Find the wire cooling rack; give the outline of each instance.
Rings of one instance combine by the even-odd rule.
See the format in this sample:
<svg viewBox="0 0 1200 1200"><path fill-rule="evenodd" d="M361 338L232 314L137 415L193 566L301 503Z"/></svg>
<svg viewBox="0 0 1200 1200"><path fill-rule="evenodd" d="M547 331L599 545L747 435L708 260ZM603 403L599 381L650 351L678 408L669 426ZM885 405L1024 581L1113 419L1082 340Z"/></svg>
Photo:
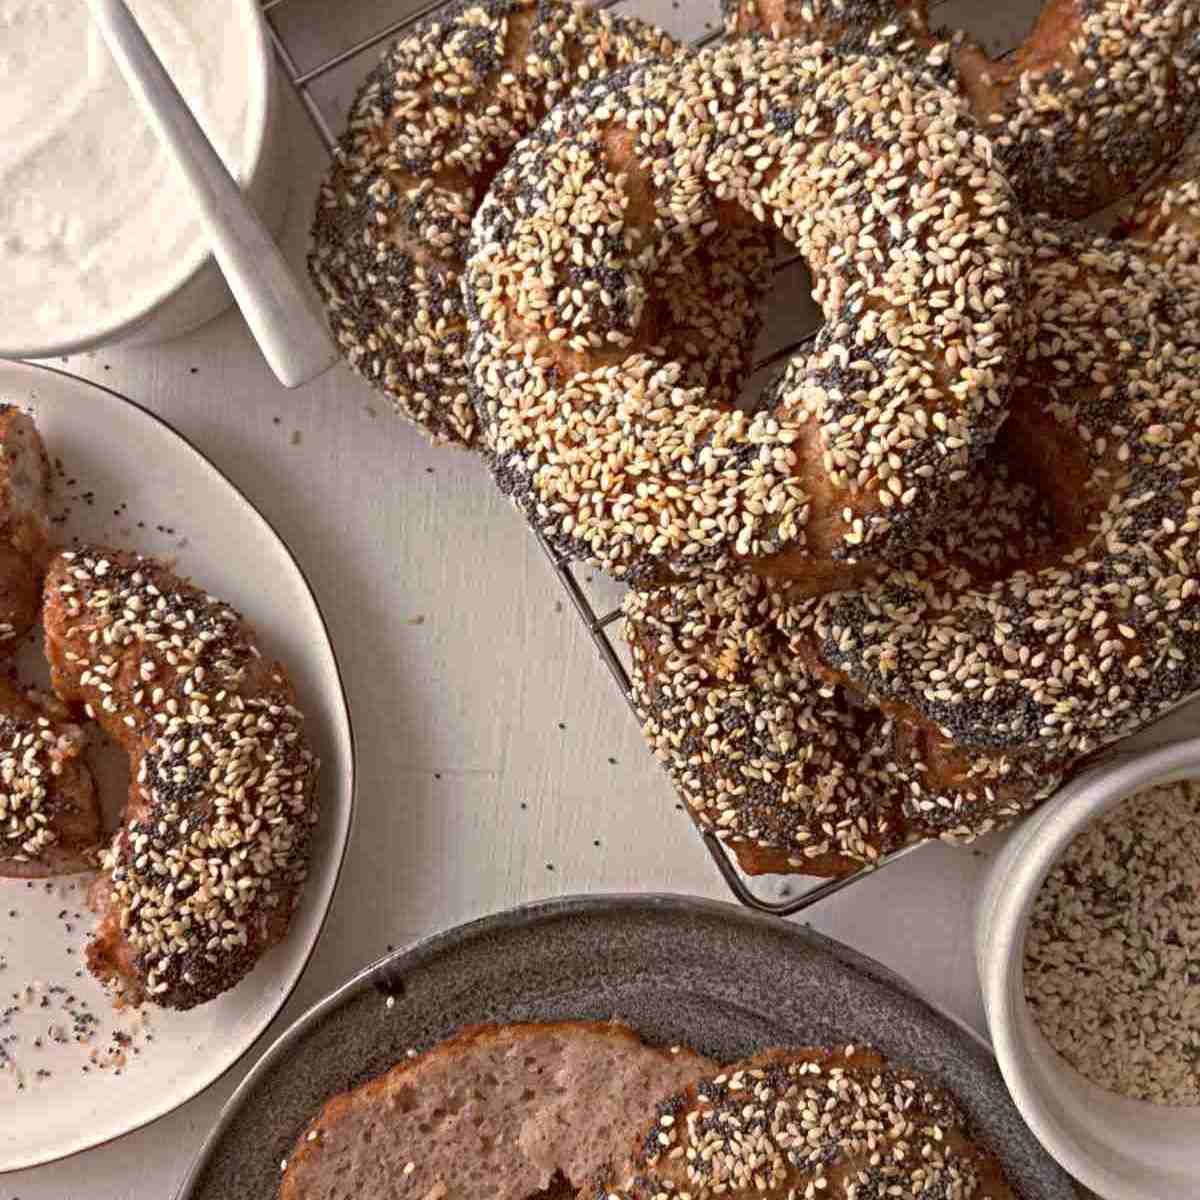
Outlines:
<svg viewBox="0 0 1200 1200"><path fill-rule="evenodd" d="M262 0L261 9L282 71L328 150L333 153L338 136L313 93L313 85L341 67L400 34L452 2L443 0L422 3L313 65L302 68L279 19L284 8L298 9L306 0ZM755 892L722 841L711 832L702 832L703 841L734 897L748 908L781 916L793 915L919 848L920 842L883 857L877 864L841 878L817 882L805 888L796 877L759 877L775 883L774 891L783 899L769 899ZM630 678L612 639L613 626L623 618L619 605L598 611L577 576L578 567L560 557L537 530L532 531L627 704L633 709ZM790 326L790 334L761 355L754 365L755 374L766 371L815 337L818 326L814 321L807 330L800 320ZM690 41L697 47L720 39L720 28L712 28ZM779 275L801 264L796 255L780 258L776 269ZM619 0L593 0L596 8L631 8ZM933 0L931 7L945 7L943 11L960 6L956 0ZM364 61L360 75L365 75L369 65ZM697 0L681 0L690 8Z"/></svg>

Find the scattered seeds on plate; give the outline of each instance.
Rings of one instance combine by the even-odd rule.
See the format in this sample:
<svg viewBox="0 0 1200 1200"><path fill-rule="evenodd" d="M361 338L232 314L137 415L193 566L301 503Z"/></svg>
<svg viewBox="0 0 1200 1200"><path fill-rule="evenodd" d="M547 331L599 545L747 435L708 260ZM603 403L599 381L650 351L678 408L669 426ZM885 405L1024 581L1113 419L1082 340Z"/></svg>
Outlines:
<svg viewBox="0 0 1200 1200"><path fill-rule="evenodd" d="M1160 1105L1200 1106L1200 784L1189 781L1152 788L1132 797L1077 836L1047 879L1035 903L1025 947L1024 974L1026 996L1037 1024L1052 1046L1086 1078L1109 1091Z"/></svg>

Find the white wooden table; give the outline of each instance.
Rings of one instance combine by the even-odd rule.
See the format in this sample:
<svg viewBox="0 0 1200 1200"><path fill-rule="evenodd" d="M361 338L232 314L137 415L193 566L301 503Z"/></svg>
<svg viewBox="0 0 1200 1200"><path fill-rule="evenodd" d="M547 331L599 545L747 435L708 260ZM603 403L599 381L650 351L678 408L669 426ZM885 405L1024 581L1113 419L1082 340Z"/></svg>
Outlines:
<svg viewBox="0 0 1200 1200"><path fill-rule="evenodd" d="M115 388L153 408L217 463L267 516L294 550L323 605L345 676L359 747L357 822L339 893L311 966L268 1038L343 979L386 950L478 915L536 898L580 892L657 890L724 898L728 894L563 594L532 537L477 461L461 452L433 449L344 366L294 394L275 384L234 311L192 335L158 348L107 351L65 360L66 368ZM984 1028L974 968L971 923L976 885L995 842L968 850L928 847L805 913L813 926L883 961L972 1026ZM0 1200L168 1200L225 1099L255 1055L187 1106L145 1130L61 1163L0 1178ZM313 197L326 154L290 92L287 98L295 180L285 239L290 259L302 264ZM294 46L311 24L315 56L370 32L396 4L289 1ZM336 125L364 62L360 58L316 89ZM694 28L716 8L707 0L662 1L663 16L676 28ZM1005 37L1022 21L1010 12Z"/></svg>

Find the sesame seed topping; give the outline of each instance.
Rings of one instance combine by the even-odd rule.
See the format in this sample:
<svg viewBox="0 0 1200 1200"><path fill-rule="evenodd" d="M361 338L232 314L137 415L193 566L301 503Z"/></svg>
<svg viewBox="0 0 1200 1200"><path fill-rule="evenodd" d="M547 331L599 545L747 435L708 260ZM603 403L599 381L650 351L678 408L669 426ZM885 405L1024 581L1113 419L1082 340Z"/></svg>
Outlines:
<svg viewBox="0 0 1200 1200"><path fill-rule="evenodd" d="M470 0L443 8L394 43L357 93L331 170L321 187L309 261L310 274L326 305L331 327L350 365L436 440L474 447L479 441L465 368L466 316L458 287L473 213L488 181L514 147L551 107L585 83L640 59L674 53L675 43L650 25L556 0Z"/></svg>
<svg viewBox="0 0 1200 1200"><path fill-rule="evenodd" d="M47 576L44 620L54 688L68 702L89 705L105 732L129 752L134 789L121 828L104 854L99 926L88 948L88 966L128 1001L189 1009L234 985L269 946L283 936L305 875L316 810L314 787L318 764L307 740L285 668L263 657L252 633L235 610L181 578L159 561L113 550L80 546L71 561L57 557ZM147 666L162 680L162 689L150 697L140 685Z"/></svg>
<svg viewBox="0 0 1200 1200"><path fill-rule="evenodd" d="M806 45L739 42L671 63L641 64L590 87L558 108L514 152L475 218L464 290L471 316L472 391L499 481L564 556L595 560L613 575L634 581L712 573L733 561L788 553L793 570L904 546L932 520L1004 417L1011 354L1016 350L1023 255L1007 185L991 164L991 150L953 96L887 64ZM812 350L797 357L753 414L733 409L719 390L691 381L687 355L660 343L675 272L731 228L776 232L799 249L811 267L826 323ZM708 308L720 313L729 293L713 287Z"/></svg>
<svg viewBox="0 0 1200 1200"><path fill-rule="evenodd" d="M839 875L876 864L882 856L916 840L933 836L961 842L1006 824L1054 788L1059 776L1009 755L963 756L946 738L921 736L911 723L880 711L826 676L804 647L817 601L792 601L788 584L746 573L648 592L632 591L625 601L626 633L631 644L633 697L649 747L663 763L695 823L726 841L747 871Z"/></svg>
<svg viewBox="0 0 1200 1200"><path fill-rule="evenodd" d="M997 159L1026 210L1064 217L1084 217L1131 193L1178 151L1200 114L1200 25L1193 0L1079 0L1054 6L1052 19L1041 20L1014 53L996 61L958 31L930 31L923 8L905 0L725 0L728 31L813 40L873 55L890 54L943 85L955 88L991 139Z"/></svg>
<svg viewBox="0 0 1200 1200"><path fill-rule="evenodd" d="M926 1200L1014 1200L996 1157L973 1140L966 1119L954 1099L905 1068L889 1063L867 1048L851 1046L832 1050L775 1051L725 1069L694 1084L660 1105L660 1113L671 1115L671 1125L658 1121L644 1140L631 1180L605 1179L591 1193L598 1200L608 1197L648 1200L677 1196L696 1200L766 1194L803 1200L836 1196L851 1200L887 1200L918 1196Z"/></svg>
<svg viewBox="0 0 1200 1200"><path fill-rule="evenodd" d="M1050 540L988 580L961 573L898 572L877 589L828 597L808 618L806 635L824 664L867 695L909 708L922 723L947 732L967 751L1017 753L1063 767L1161 716L1200 687L1197 559L1200 495L1194 483L1200 463L1200 277L1191 266L1160 264L1148 250L1045 224L1035 230L1031 288L1032 343L1012 403L1013 466L1033 480L1050 514ZM982 496L967 507L987 518Z"/></svg>

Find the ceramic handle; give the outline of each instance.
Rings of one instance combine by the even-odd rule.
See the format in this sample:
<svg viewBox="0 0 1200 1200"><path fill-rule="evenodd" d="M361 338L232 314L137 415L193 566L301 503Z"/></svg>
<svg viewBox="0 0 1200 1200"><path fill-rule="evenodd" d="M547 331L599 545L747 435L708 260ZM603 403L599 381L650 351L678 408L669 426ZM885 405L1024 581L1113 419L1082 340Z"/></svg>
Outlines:
<svg viewBox="0 0 1200 1200"><path fill-rule="evenodd" d="M338 360L338 352L314 299L289 268L271 236L214 149L123 0L87 0L91 13L122 73L150 123L186 181L210 247L264 357L284 387L297 387L324 372Z"/></svg>

